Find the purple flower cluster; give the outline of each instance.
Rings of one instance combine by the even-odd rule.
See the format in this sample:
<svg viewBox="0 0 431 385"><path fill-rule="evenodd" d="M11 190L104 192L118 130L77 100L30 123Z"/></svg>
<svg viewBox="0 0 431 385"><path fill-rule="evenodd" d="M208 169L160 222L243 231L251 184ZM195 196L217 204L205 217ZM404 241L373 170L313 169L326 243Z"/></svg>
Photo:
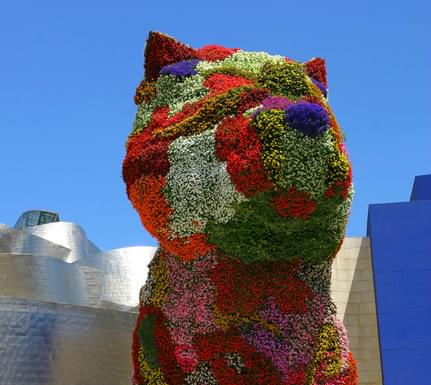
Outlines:
<svg viewBox="0 0 431 385"><path fill-rule="evenodd" d="M281 97L267 96L262 102L262 107L261 107L253 113L253 118L255 118L259 113L270 110L275 109L285 110L288 106L292 104L292 102L287 98Z"/></svg>
<svg viewBox="0 0 431 385"><path fill-rule="evenodd" d="M192 60L187 60L164 66L160 71L160 75L166 75L170 74L179 77L186 77L194 75L197 73L195 69L196 65L199 63L200 59L194 59Z"/></svg>
<svg viewBox="0 0 431 385"><path fill-rule="evenodd" d="M293 103L287 98L281 97L267 96L262 102L263 107L262 110L281 109L281 111Z"/></svg>
<svg viewBox="0 0 431 385"><path fill-rule="evenodd" d="M329 117L327 111L321 106L319 104L303 102L298 103L288 106L285 110L285 121L288 126L310 137L315 137L325 132L329 127Z"/></svg>
<svg viewBox="0 0 431 385"><path fill-rule="evenodd" d="M318 87L326 99L327 95L327 89L323 83L313 78L311 78L312 82Z"/></svg>

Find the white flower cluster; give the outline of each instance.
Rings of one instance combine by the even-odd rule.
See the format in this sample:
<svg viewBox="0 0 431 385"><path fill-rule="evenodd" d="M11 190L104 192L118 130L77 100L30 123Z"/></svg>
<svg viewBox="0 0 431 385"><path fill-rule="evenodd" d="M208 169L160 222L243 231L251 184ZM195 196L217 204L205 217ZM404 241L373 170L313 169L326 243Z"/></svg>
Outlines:
<svg viewBox="0 0 431 385"><path fill-rule="evenodd" d="M276 62L284 62L285 60L283 56L275 55L270 55L264 52L249 52L240 50L223 60L219 61L210 62L204 61L199 62L196 68L198 73L204 73L209 70L213 70L220 67L226 66L230 67L234 67L241 70L245 70L255 74L259 73L261 68L265 63L269 61Z"/></svg>
<svg viewBox="0 0 431 385"><path fill-rule="evenodd" d="M145 126L147 126L151 119L152 114L156 108L156 104L153 99L152 101L148 102L142 102L138 107L133 125L133 129L132 133L138 132L142 130Z"/></svg>
<svg viewBox="0 0 431 385"><path fill-rule="evenodd" d="M215 128L200 134L176 139L170 146L168 153L170 165L170 170L166 177L166 186L165 191L170 207L174 210L170 219L172 232L177 236L189 236L197 232L202 232L210 218L220 224L228 222L235 214L232 204L245 200L244 196L235 190L226 169L226 163L218 160L215 155Z"/></svg>
<svg viewBox="0 0 431 385"><path fill-rule="evenodd" d="M193 102L199 99L208 93L208 90L203 86L204 78L197 74L197 75L180 78L174 75L161 75L156 85L156 99L159 106L168 105L170 110L169 113L172 116L182 110L183 105L188 102Z"/></svg>
<svg viewBox="0 0 431 385"><path fill-rule="evenodd" d="M327 188L325 181L329 173L330 158L330 154L338 151L332 139L332 135L329 130L322 135L315 138L308 137L294 129L287 127L283 136L282 144L283 152L287 157L283 183L285 188L289 188L293 186L302 191L308 192L312 198L318 198L322 196Z"/></svg>
<svg viewBox="0 0 431 385"><path fill-rule="evenodd" d="M133 127L133 131L139 131L150 122L152 114L157 107L169 105L169 116L172 116L181 111L185 103L191 103L196 101L207 94L208 90L203 86L204 78L199 74L187 77L179 77L170 75L161 75L157 81L156 86L156 94L155 98L148 102L142 102L138 107Z"/></svg>
<svg viewBox="0 0 431 385"><path fill-rule="evenodd" d="M201 384L210 385L217 385L217 382L212 373L208 364L206 363L202 363L192 372L187 375L184 381L185 385L203 385Z"/></svg>
<svg viewBox="0 0 431 385"><path fill-rule="evenodd" d="M349 189L347 198L343 200L339 206L337 211L333 213L333 220L327 224L326 230L328 233L332 233L334 238L339 238L340 240L344 237L344 233L343 229L346 223L345 222L348 217L354 193L354 189L352 184Z"/></svg>

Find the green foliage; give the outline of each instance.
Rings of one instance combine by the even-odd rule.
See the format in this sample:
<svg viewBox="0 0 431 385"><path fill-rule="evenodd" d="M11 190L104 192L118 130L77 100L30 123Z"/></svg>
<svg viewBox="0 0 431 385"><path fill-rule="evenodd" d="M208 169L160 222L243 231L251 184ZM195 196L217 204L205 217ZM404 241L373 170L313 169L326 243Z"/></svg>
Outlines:
<svg viewBox="0 0 431 385"><path fill-rule="evenodd" d="M271 202L274 192L268 192L236 205L236 214L228 223L220 225L211 220L205 229L210 242L216 244L225 254L238 259L245 263L267 260L293 260L299 257L306 262L319 263L331 256L343 238L346 214L350 203L350 198L343 200L337 197L332 199L323 198L317 202L316 211L306 220L299 218L284 218L277 215L271 206Z"/></svg>
<svg viewBox="0 0 431 385"><path fill-rule="evenodd" d="M147 363L153 368L158 368L157 354L157 350L155 345L153 329L156 316L151 314L145 316L141 323L139 331L140 341L140 345L143 347L145 356Z"/></svg>
<svg viewBox="0 0 431 385"><path fill-rule="evenodd" d="M281 189L287 189L294 186L300 190L309 193L312 198L317 198L322 195L332 182L345 180L349 171L349 163L345 156L341 155L338 146L331 130L315 138L311 138L287 126L284 120L284 110L270 110L259 113L253 122L262 143L262 160L269 179Z"/></svg>

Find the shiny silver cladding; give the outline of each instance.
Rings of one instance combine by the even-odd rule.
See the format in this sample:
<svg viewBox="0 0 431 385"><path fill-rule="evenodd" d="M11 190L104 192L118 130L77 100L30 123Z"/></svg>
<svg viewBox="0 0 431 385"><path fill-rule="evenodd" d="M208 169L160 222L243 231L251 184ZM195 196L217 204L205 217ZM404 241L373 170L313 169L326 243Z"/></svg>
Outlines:
<svg viewBox="0 0 431 385"><path fill-rule="evenodd" d="M139 305L139 291L147 276L148 265L156 251L156 247L131 247L102 252L87 238L83 229L76 224L65 222L56 222L47 224L25 228L21 230L0 225L0 294L19 298L34 299L87 306L106 307L120 309L133 309Z"/></svg>
<svg viewBox="0 0 431 385"><path fill-rule="evenodd" d="M26 227L23 231L37 237L45 240L51 243L59 245L70 250L70 252L65 260L67 262L73 262L78 260L87 255L99 252L100 249L86 237L84 230L77 224L66 222L56 222L27 228Z"/></svg>
<svg viewBox="0 0 431 385"><path fill-rule="evenodd" d="M12 254L0 253L0 295L4 296L70 304L88 306L100 306L103 284L103 274L98 270L84 266L80 266L76 264L69 264L55 258L25 254Z"/></svg>
<svg viewBox="0 0 431 385"><path fill-rule="evenodd" d="M130 351L131 347L131 337L136 314L108 309L102 309L0 297L0 385L130 385L131 369Z"/></svg>
<svg viewBox="0 0 431 385"><path fill-rule="evenodd" d="M0 252L3 253L26 254L31 254L41 256L45 256L63 260L67 260L71 251L70 249L34 235L30 232L8 227L4 225L0 225Z"/></svg>
<svg viewBox="0 0 431 385"><path fill-rule="evenodd" d="M139 292L146 279L148 271L148 264L151 260L156 250L156 247L129 247L103 252L88 255L77 262L77 264L94 268L102 272L103 276L103 285L101 299L103 303L103 307L124 308L133 308L138 306L139 302Z"/></svg>
<svg viewBox="0 0 431 385"><path fill-rule="evenodd" d="M0 225L0 385L55 385L113 385L130 384L131 372L131 340L139 298L139 291L147 276L148 265L156 251L155 247L131 247L102 252L87 238L82 228L76 224L64 222L56 222L22 229Z"/></svg>

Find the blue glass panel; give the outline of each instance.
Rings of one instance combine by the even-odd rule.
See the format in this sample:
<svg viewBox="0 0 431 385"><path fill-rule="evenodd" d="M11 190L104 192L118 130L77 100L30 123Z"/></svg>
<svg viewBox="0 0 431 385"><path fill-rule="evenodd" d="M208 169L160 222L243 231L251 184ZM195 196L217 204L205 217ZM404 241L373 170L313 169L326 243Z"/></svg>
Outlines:
<svg viewBox="0 0 431 385"><path fill-rule="evenodd" d="M412 191L410 200L412 201L417 200L431 200L431 175L423 175L421 176L416 176L415 179Z"/></svg>
<svg viewBox="0 0 431 385"><path fill-rule="evenodd" d="M384 385L431 385L431 379L431 194L431 176L424 176L416 180L411 202L370 205L368 217L368 235L370 236L376 296L376 302Z"/></svg>

